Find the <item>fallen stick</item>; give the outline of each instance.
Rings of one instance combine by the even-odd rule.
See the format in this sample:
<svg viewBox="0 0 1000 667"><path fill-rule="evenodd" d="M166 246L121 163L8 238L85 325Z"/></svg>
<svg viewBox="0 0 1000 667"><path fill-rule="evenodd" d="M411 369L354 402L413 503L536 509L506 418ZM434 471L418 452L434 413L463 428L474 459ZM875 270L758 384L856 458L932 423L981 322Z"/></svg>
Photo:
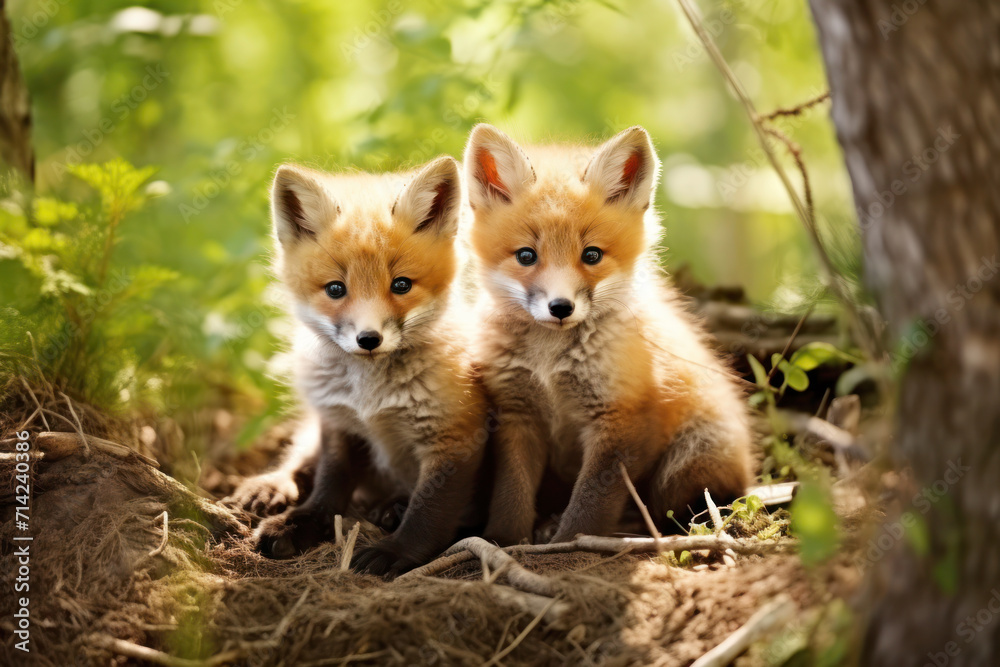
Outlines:
<svg viewBox="0 0 1000 667"><path fill-rule="evenodd" d="M451 550L461 549L470 552L479 558L493 570L503 570L508 581L514 587L527 592L549 597L555 596L559 592L553 581L547 577L531 572L518 563L511 555L495 545L479 537L471 537L460 541L453 546Z"/></svg>
<svg viewBox="0 0 1000 667"><path fill-rule="evenodd" d="M105 649L119 655L168 667L213 667L228 664L245 656L241 650L233 650L218 654L204 660L197 660L175 657L161 651L103 634L91 634L88 639L88 643Z"/></svg>
<svg viewBox="0 0 1000 667"><path fill-rule="evenodd" d="M356 541L360 528L360 521L354 524L349 532L344 549L342 554L340 566L340 571L347 571L350 565L352 559Z"/></svg>
<svg viewBox="0 0 1000 667"><path fill-rule="evenodd" d="M569 542L547 544L510 546L499 550L511 555L526 554L549 554L582 551L615 555L624 550L629 550L633 553L649 553L665 551L676 552L698 550L724 552L727 548L740 555L760 555L778 552L791 548L793 540L775 540L737 539L724 533L717 535L671 536L658 538L624 538L581 535ZM402 581L420 576L431 576L474 558L478 555L468 550L465 544L468 540L462 540L451 547L437 559L398 577L395 581Z"/></svg>
<svg viewBox="0 0 1000 667"><path fill-rule="evenodd" d="M631 479L623 462L618 462L619 469L628 490L639 510L645 522L650 535L658 539L662 537L657 529L649 512L646 506L642 501Z"/></svg>
<svg viewBox="0 0 1000 667"><path fill-rule="evenodd" d="M708 489L704 488L704 495L708 511L712 521L714 530L716 534L721 534L724 528L724 524L719 510L712 498Z"/></svg>
<svg viewBox="0 0 1000 667"><path fill-rule="evenodd" d="M164 511L161 516L162 518L163 529L161 541L157 547L147 554L147 558L153 558L163 552L167 546L169 533L168 512Z"/></svg>
<svg viewBox="0 0 1000 667"><path fill-rule="evenodd" d="M81 452L81 436L74 433L64 432L44 431L39 433L34 437L34 441L39 451L43 452L48 462L63 459ZM159 464L156 460L141 454L124 445L90 435L82 435L88 445L105 453L120 459L126 459L133 456L154 467L158 468ZM69 419L57 413L44 409L42 410L68 422L71 426L75 426ZM2 441L1 446L7 446L17 440L10 439Z"/></svg>
<svg viewBox="0 0 1000 667"><path fill-rule="evenodd" d="M717 646L706 653L692 664L691 667L724 667L730 664L754 643L777 627L789 620L794 612L795 606L787 596L781 596L763 607L758 611L741 627Z"/></svg>

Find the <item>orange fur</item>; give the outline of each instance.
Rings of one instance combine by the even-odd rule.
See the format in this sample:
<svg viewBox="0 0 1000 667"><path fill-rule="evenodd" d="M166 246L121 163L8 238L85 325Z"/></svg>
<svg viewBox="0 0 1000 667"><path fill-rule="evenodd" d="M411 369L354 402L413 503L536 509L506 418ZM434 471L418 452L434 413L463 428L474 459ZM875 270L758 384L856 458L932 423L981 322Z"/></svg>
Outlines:
<svg viewBox="0 0 1000 667"><path fill-rule="evenodd" d="M743 401L729 373L705 344L701 331L680 305L675 289L659 274L654 251L661 231L651 203L658 163L644 131L634 127L596 149L569 147L520 148L494 128L478 126L466 150L476 163L469 167L467 187L475 215L470 238L483 288L482 309L486 330L478 351L486 384L504 419L497 435L499 470L487 534L504 543L526 538L534 512L530 505L545 464L575 488L555 538L570 539L576 531L611 531L626 498L624 487L615 481L619 460L643 487L661 522L670 508L679 512L698 500L707 486L720 501L741 495L749 479L749 435ZM480 168L487 145L501 158L494 160L499 180L513 189L509 200L492 199ZM551 305L561 300L573 304L572 314L557 319ZM537 253L533 265L521 265L515 253L524 247ZM594 265L582 260L588 247L604 253Z"/></svg>

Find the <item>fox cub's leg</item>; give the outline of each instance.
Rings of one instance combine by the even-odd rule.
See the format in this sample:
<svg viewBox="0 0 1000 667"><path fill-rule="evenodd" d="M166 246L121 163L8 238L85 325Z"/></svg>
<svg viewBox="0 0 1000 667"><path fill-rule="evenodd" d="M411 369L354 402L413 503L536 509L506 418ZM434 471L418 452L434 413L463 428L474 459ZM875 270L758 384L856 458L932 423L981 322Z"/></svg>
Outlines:
<svg viewBox="0 0 1000 667"><path fill-rule="evenodd" d="M293 436L292 443L277 469L245 479L223 502L260 516L277 514L296 504L299 499L307 497L313 488L320 447L319 418L311 417L304 421Z"/></svg>
<svg viewBox="0 0 1000 667"><path fill-rule="evenodd" d="M684 525L696 514L705 508L704 491L708 489L716 505L728 504L745 493L750 480L749 439L748 431L740 422L724 418L694 421L683 428L674 438L658 464L650 486L650 511L655 522L668 528L666 515L669 510L675 511L675 518Z"/></svg>
<svg viewBox="0 0 1000 667"><path fill-rule="evenodd" d="M274 558L288 558L304 551L333 536L334 515L345 514L357 482L369 465L367 445L362 439L339 431L324 428L323 439L316 472L314 489L304 502L280 515L271 517L262 522L255 533L255 547L264 555Z"/></svg>
<svg viewBox="0 0 1000 667"><path fill-rule="evenodd" d="M583 463L574 485L570 500L551 542L571 541L577 534L602 535L611 532L620 520L628 494L618 463L624 464L627 472L633 480L643 476L655 462L648 446L649 434L643 432L643 415L636 409L611 409L602 413L582 433Z"/></svg>
<svg viewBox="0 0 1000 667"><path fill-rule="evenodd" d="M544 394L525 370L502 378L493 400L498 413L498 423L493 445L494 467L493 473L494 483L484 538L503 546L517 544L525 540L531 540L536 516L536 498L548 457L545 423L538 400Z"/></svg>
<svg viewBox="0 0 1000 667"><path fill-rule="evenodd" d="M352 567L355 571L393 577L425 563L450 545L458 530L461 514L472 498L474 482L482 459L483 447L474 441L473 429L469 429L464 441L454 437L443 439L433 450L422 455L418 480L398 528L391 534L375 544L358 550L353 558Z"/></svg>

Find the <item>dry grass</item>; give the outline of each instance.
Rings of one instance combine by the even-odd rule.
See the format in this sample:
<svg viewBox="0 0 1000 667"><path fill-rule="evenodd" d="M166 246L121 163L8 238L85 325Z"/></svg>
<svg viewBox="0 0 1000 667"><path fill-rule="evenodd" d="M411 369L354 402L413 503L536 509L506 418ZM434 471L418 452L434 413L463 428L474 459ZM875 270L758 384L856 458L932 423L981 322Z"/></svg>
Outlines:
<svg viewBox="0 0 1000 667"><path fill-rule="evenodd" d="M33 653L37 665L94 664L237 665L588 664L688 664L735 632L765 601L786 593L799 610L819 608L854 588L856 574L844 565L806 574L795 555L741 556L728 566L719 556L697 553L686 568L655 554L602 555L587 553L517 555L527 570L550 578L559 607L557 623L551 606L523 600L496 571L486 581L478 559L460 563L434 577L412 577L394 583L341 571L341 547L327 544L291 561L270 561L256 554L239 531L242 519L180 487L169 485L144 459L80 447L77 451L34 463L32 582ZM59 417L49 417L52 427L133 445L133 428L76 404L79 422L71 425ZM40 406L74 420L63 397L8 393L4 438ZM12 587L13 492L0 489L3 588ZM5 595L0 603L0 626L9 634L13 600ZM364 523L357 542L362 545L380 536L376 528ZM11 641L0 647L0 663L17 663ZM0 477L11 479L10 459L0 461Z"/></svg>

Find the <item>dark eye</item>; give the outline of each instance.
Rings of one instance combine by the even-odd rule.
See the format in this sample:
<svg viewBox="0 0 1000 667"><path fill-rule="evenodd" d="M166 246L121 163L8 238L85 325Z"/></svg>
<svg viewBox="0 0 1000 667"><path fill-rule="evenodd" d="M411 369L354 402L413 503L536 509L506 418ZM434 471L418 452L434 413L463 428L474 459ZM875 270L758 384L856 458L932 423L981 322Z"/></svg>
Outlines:
<svg viewBox="0 0 1000 667"><path fill-rule="evenodd" d="M391 291L396 294L404 294L410 291L412 287L412 282L409 278L403 277L395 278L391 285Z"/></svg>
<svg viewBox="0 0 1000 667"><path fill-rule="evenodd" d="M583 252L582 257L582 261L586 264L593 265L599 263L603 256L602 250L596 247L591 246L586 248Z"/></svg>
<svg viewBox="0 0 1000 667"><path fill-rule="evenodd" d="M530 266L536 263L538 258L536 252L530 248L525 247L515 251L515 257L520 264L524 266Z"/></svg>
<svg viewBox="0 0 1000 667"><path fill-rule="evenodd" d="M341 281L332 281L325 286L325 290L328 296L333 299L340 299L346 295L346 286Z"/></svg>

